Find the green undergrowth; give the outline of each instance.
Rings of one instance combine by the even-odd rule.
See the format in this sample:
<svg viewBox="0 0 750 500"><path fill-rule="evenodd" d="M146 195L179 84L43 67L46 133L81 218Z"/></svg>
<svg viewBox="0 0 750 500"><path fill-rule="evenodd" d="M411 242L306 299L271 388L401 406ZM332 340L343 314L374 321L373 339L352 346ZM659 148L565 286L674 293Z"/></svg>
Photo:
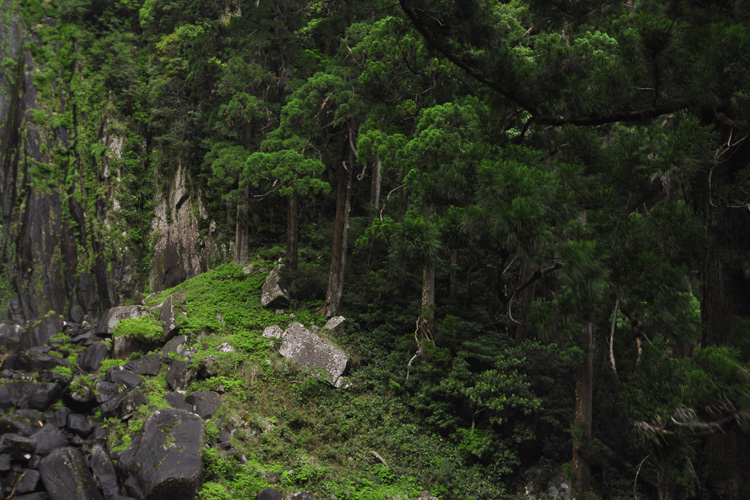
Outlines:
<svg viewBox="0 0 750 500"><path fill-rule="evenodd" d="M318 499L417 499L425 490L441 498L504 498L503 485L451 442L423 425L422 417L414 412L408 396L400 387L389 385L373 367L355 365L348 376L346 389L337 389L277 353L278 342L261 337L264 329L275 324L285 329L291 321L299 321L308 327L325 322L310 303L294 303L282 312L260 306L261 287L273 262L261 261L244 268L233 264L224 265L147 299L146 306L155 306L173 296L173 305L182 312L179 325L196 352L191 366L197 376L187 392L214 390L221 393L223 403L217 413L204 423L204 483L199 495L200 500L254 499L258 491L271 486L289 493L307 489ZM164 381L166 368L142 389L150 400L141 410L148 413L164 405L162 394L170 390ZM138 411L126 426L112 423L111 446L122 447L147 415ZM219 434L218 421L235 430L228 453L213 447ZM225 342L235 349L229 352L216 351ZM268 483L269 472L279 481Z"/></svg>
<svg viewBox="0 0 750 500"><path fill-rule="evenodd" d="M163 334L162 322L152 316L146 316L139 318L130 318L124 319L118 322L113 333L114 336L127 335L132 336L142 341L152 341L160 339Z"/></svg>

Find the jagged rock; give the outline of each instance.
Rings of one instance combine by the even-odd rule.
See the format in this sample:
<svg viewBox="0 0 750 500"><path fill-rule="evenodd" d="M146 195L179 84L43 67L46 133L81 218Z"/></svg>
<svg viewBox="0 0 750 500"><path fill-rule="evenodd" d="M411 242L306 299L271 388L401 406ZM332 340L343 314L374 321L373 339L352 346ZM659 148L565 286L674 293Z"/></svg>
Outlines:
<svg viewBox="0 0 750 500"><path fill-rule="evenodd" d="M161 357L159 354L154 353L145 356L139 359L128 361L123 367L124 369L139 375L149 375L153 376L158 374Z"/></svg>
<svg viewBox="0 0 750 500"><path fill-rule="evenodd" d="M261 305L269 309L275 309L281 307L286 307L289 303L289 298L288 285L282 275L282 266L276 266L269 274L262 288L262 293L260 301Z"/></svg>
<svg viewBox="0 0 750 500"><path fill-rule="evenodd" d="M58 366L73 366L70 362L60 357L35 350L40 348L32 348L24 352L19 353L14 363L14 368L21 371L34 372L38 372L50 370Z"/></svg>
<svg viewBox="0 0 750 500"><path fill-rule="evenodd" d="M19 348L25 350L33 347L46 345L51 338L62 332L64 321L58 315L51 315L41 320L21 334L20 343Z"/></svg>
<svg viewBox="0 0 750 500"><path fill-rule="evenodd" d="M57 448L41 461L39 471L46 490L52 500L103 500L98 490L91 474L85 465L81 452L74 447Z"/></svg>
<svg viewBox="0 0 750 500"><path fill-rule="evenodd" d="M267 488L260 491L257 496L257 500L283 500L284 496L281 492L275 489L271 488Z"/></svg>
<svg viewBox="0 0 750 500"><path fill-rule="evenodd" d="M170 353L174 353L183 356L186 351L185 349L185 345L187 341L187 337L184 335L179 335L169 340L161 349L162 358L167 359L170 357Z"/></svg>
<svg viewBox="0 0 750 500"><path fill-rule="evenodd" d="M77 296L80 304L86 313L93 313L97 310L97 306L99 301L97 294L97 289L95 279L90 273L82 273L78 276L77 285L78 289Z"/></svg>
<svg viewBox="0 0 750 500"><path fill-rule="evenodd" d="M171 409L160 409L147 419L143 426L143 432L120 457L119 466L137 480L137 486L146 498L158 498L191 499L195 497L201 485L202 466L201 461L201 451L203 432L203 424L198 416L185 410Z"/></svg>
<svg viewBox="0 0 750 500"><path fill-rule="evenodd" d="M338 387L342 376L346 369L348 362L348 355L340 348L327 339L322 338L306 329L301 323L291 323L284 334L279 353L283 356L297 362L305 368L323 368L329 375L329 382Z"/></svg>
<svg viewBox="0 0 750 500"><path fill-rule="evenodd" d="M17 412L13 412L13 413L0 416L0 434L11 433L26 435L30 435L38 430L37 420L22 415Z"/></svg>
<svg viewBox="0 0 750 500"><path fill-rule="evenodd" d="M98 403L102 403L108 401L116 396L120 391L121 387L117 384L110 382L102 380L98 380L95 385L96 395L96 399Z"/></svg>
<svg viewBox="0 0 750 500"><path fill-rule="evenodd" d="M171 388L176 391L179 390L186 390L191 380L190 365L188 362L179 360L173 360L166 376L166 381Z"/></svg>
<svg viewBox="0 0 750 500"><path fill-rule="evenodd" d="M9 380L0 386L0 410L6 410L12 406L19 408L29 408L44 411L48 409L61 395L61 390L57 383L48 383L29 380Z"/></svg>
<svg viewBox="0 0 750 500"><path fill-rule="evenodd" d="M63 407L55 411L55 412L49 422L53 424L59 429L64 427L67 423L67 418L72 412L71 408Z"/></svg>
<svg viewBox="0 0 750 500"><path fill-rule="evenodd" d="M15 325L0 323L0 346L4 346L7 348L7 352L15 349L20 342L23 329L20 325Z"/></svg>
<svg viewBox="0 0 750 500"><path fill-rule="evenodd" d="M35 441L35 453L39 455L45 455L56 449L66 445L66 439L60 430L52 423L47 423L47 424L30 437Z"/></svg>
<svg viewBox="0 0 750 500"><path fill-rule="evenodd" d="M27 469L20 472L23 476L16 488L16 493L21 494L29 493L33 492L37 489L40 479L40 473L33 469ZM14 495L13 498L19 498Z"/></svg>
<svg viewBox="0 0 750 500"><path fill-rule="evenodd" d="M89 340L96 339L101 339L95 335L93 328L84 329L72 336L70 342L76 344L88 342Z"/></svg>
<svg viewBox="0 0 750 500"><path fill-rule="evenodd" d="M0 472L7 472L11 470L11 459L10 455L6 454L0 454Z"/></svg>
<svg viewBox="0 0 750 500"><path fill-rule="evenodd" d="M140 406L148 402L146 396L142 394L140 390L136 388L121 393L109 400L101 404L99 407L105 417L118 417L121 419L129 418Z"/></svg>
<svg viewBox="0 0 750 500"><path fill-rule="evenodd" d="M85 314L83 310L79 304L73 303L69 309L69 319L75 323L80 323L83 321Z"/></svg>
<svg viewBox="0 0 750 500"><path fill-rule="evenodd" d="M127 359L132 354L138 352L146 352L152 350L158 346L155 343L146 341L139 339L132 335L119 335L112 338L112 350L111 357L115 359Z"/></svg>
<svg viewBox="0 0 750 500"><path fill-rule="evenodd" d="M285 332L277 325L266 327L263 333L263 337L268 339L275 338L281 338Z"/></svg>
<svg viewBox="0 0 750 500"><path fill-rule="evenodd" d="M143 378L137 374L126 371L122 366L115 366L108 370L106 374L106 377L108 381L119 386L124 386L128 389L132 389L143 383Z"/></svg>
<svg viewBox="0 0 750 500"><path fill-rule="evenodd" d="M171 392L164 395L164 399L172 408L186 410L192 412L193 406L187 403L184 395L178 392Z"/></svg>
<svg viewBox="0 0 750 500"><path fill-rule="evenodd" d="M151 315L150 311L142 306L136 305L131 306L119 306L108 309L101 317L98 322L95 333L99 335L112 335L118 323L124 319L137 319L142 317Z"/></svg>
<svg viewBox="0 0 750 500"><path fill-rule="evenodd" d="M222 402L220 395L213 391L207 391L205 392L193 393L186 397L186 403L193 405L193 412L204 419L210 418L218 409L221 406Z"/></svg>
<svg viewBox="0 0 750 500"><path fill-rule="evenodd" d="M184 303L186 295L186 292L182 291L171 295L162 305L159 316L163 324L163 336L164 340L170 339L176 335L179 329L176 318L177 314L175 310L176 305Z"/></svg>
<svg viewBox="0 0 750 500"><path fill-rule="evenodd" d="M0 438L0 454L7 454L14 460L22 459L24 455L33 453L36 447L36 443L33 438L26 437L15 434L3 434Z"/></svg>
<svg viewBox="0 0 750 500"><path fill-rule="evenodd" d="M68 420L66 428L71 432L84 438L89 436L93 430L88 418L86 415L76 414L72 414L68 416Z"/></svg>
<svg viewBox="0 0 750 500"><path fill-rule="evenodd" d="M25 322L25 316L23 310L23 304L18 296L12 296L8 301L7 314L10 320L15 324L20 325Z"/></svg>
<svg viewBox="0 0 750 500"><path fill-rule="evenodd" d="M119 495L120 491L117 480L115 469L108 455L104 449L99 443L92 447L91 456L91 464L94 475L98 481L105 498L110 499Z"/></svg>
<svg viewBox="0 0 750 500"><path fill-rule="evenodd" d="M336 316L329 319L323 327L323 329L328 331L331 335L338 336L343 332L345 320L344 316Z"/></svg>
<svg viewBox="0 0 750 500"><path fill-rule="evenodd" d="M84 352L80 353L76 358L78 365L83 372L92 373L99 371L102 361L107 357L108 349L104 343L95 343L87 348Z"/></svg>

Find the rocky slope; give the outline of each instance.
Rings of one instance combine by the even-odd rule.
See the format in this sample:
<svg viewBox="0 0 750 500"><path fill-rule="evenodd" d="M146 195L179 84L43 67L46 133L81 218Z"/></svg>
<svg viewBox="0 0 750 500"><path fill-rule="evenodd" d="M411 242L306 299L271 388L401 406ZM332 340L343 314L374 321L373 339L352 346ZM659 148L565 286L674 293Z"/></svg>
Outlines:
<svg viewBox="0 0 750 500"><path fill-rule="evenodd" d="M180 326L186 323L184 291L176 291L160 304L114 307L105 312L95 325L70 323L53 313L39 321L18 325L0 323L0 348L3 352L0 379L0 483L3 495L19 499L126 499L195 498L203 486L203 455L212 448L219 456L237 463L247 463L247 457L233 446L234 433L253 424L261 433L275 427L269 422L246 423L229 411L219 411L223 404L224 386L213 390L192 390L194 381L206 379L221 372L221 356L241 353L227 341L213 347L198 341L197 332ZM256 333L261 342L270 342L285 356L310 369L320 368L325 378L339 386L348 360L344 351L297 323L291 323L286 331L277 325L269 325L263 335ZM280 476L272 472L255 469L257 498L282 498L281 492L269 488ZM299 493L292 498L312 498L308 493ZM341 317L329 325L340 329ZM248 276L244 279L258 284L258 277Z"/></svg>

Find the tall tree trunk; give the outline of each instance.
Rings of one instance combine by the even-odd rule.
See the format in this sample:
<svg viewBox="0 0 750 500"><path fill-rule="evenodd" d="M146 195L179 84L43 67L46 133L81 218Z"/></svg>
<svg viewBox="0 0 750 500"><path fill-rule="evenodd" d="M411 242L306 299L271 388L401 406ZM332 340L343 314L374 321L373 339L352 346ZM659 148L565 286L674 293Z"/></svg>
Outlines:
<svg viewBox="0 0 750 500"><path fill-rule="evenodd" d="M582 327L582 336L584 351L584 358L576 370L575 415L573 434L573 443L572 464L575 478L571 494L571 500L585 500L590 484L590 464L588 458L592 437L593 361L593 344L592 323L586 320Z"/></svg>
<svg viewBox="0 0 750 500"><path fill-rule="evenodd" d="M708 231L713 240L704 257L702 299L701 308L704 346L738 346L748 341L747 333L738 330L738 319L750 319L750 268L748 268L750 243L750 214L744 209L720 207L709 207ZM707 494L705 498L715 500L750 498L750 483L745 479L750 468L750 437L731 422L721 432L708 436L705 443L706 468L703 473L702 484Z"/></svg>
<svg viewBox="0 0 750 500"><path fill-rule="evenodd" d="M380 203L382 179L382 160L377 156L372 170L372 175L370 195L370 205L368 219L368 225L371 225L375 217L377 217L380 209Z"/></svg>
<svg viewBox="0 0 750 500"><path fill-rule="evenodd" d="M435 305L435 267L431 264L426 264L423 268L421 311L419 320L420 330L420 335L422 339L427 338L431 340L433 337L432 332L434 327Z"/></svg>
<svg viewBox="0 0 750 500"><path fill-rule="evenodd" d="M288 210L287 225L287 241L285 261L286 267L288 271L293 272L297 270L298 266L298 246L299 224L298 197L297 192L293 192L288 196L287 203Z"/></svg>
<svg viewBox="0 0 750 500"><path fill-rule="evenodd" d="M234 261L236 264L243 265L247 263L249 259L249 208L246 201L249 197L249 185L244 187L242 198L237 205L236 232L234 255Z"/></svg>
<svg viewBox="0 0 750 500"><path fill-rule="evenodd" d="M338 168L338 182L337 203L331 264L329 276L329 282L323 312L326 317L331 317L339 314L343 294L350 216L351 194L354 165L354 153L351 146L354 140L354 128L350 125L345 133L342 151L342 161Z"/></svg>
<svg viewBox="0 0 750 500"><path fill-rule="evenodd" d="M449 285L449 293L451 300L455 299L456 295L458 262L459 250L455 247L450 250L450 262Z"/></svg>
<svg viewBox="0 0 750 500"><path fill-rule="evenodd" d="M518 323L515 334L515 346L518 347L526 340L528 333L528 323L525 319L534 299L535 293L536 281L520 292L519 302L521 305L522 316L520 316L520 323ZM530 280L534 274L534 263L530 258L522 269L518 287L522 286Z"/></svg>

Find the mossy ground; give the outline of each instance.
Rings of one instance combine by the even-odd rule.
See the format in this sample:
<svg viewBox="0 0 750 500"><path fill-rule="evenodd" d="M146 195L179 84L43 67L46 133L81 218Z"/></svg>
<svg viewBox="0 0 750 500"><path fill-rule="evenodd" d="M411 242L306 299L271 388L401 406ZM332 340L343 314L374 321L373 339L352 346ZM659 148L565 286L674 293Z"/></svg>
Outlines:
<svg viewBox="0 0 750 500"><path fill-rule="evenodd" d="M190 391L223 390L223 404L216 415L205 424L204 485L199 498L206 500L254 498L258 490L271 486L260 472L277 472L281 481L273 486L288 491L309 490L318 498L354 499L417 498L424 489L442 496L470 484L481 485L482 480L474 477L471 468L456 473L465 464L448 443L424 429L410 412L400 392L383 383L364 366L350 371L347 389L336 389L278 355L273 342L262 337L263 330L272 324L284 328L292 321L300 321L306 326L319 325L326 321L307 303L298 303L283 311L267 310L260 306L261 288L272 262L253 262L249 275L238 265L224 265L147 299L146 306L154 306L178 291L184 294L184 314L180 314L181 331L198 350L192 365L198 373L207 356L215 356L209 372L204 371L192 384ZM227 453L211 447L219 433L216 424L222 418L236 428L232 441L233 452ZM161 381L166 373L164 367L158 378L145 388L151 407L164 405L159 393L169 390ZM216 347L225 342L233 345L235 352L217 353ZM128 433L146 414L139 411L128 426ZM121 429L117 433L121 440L127 432ZM248 460L244 465L239 459L243 456Z"/></svg>

